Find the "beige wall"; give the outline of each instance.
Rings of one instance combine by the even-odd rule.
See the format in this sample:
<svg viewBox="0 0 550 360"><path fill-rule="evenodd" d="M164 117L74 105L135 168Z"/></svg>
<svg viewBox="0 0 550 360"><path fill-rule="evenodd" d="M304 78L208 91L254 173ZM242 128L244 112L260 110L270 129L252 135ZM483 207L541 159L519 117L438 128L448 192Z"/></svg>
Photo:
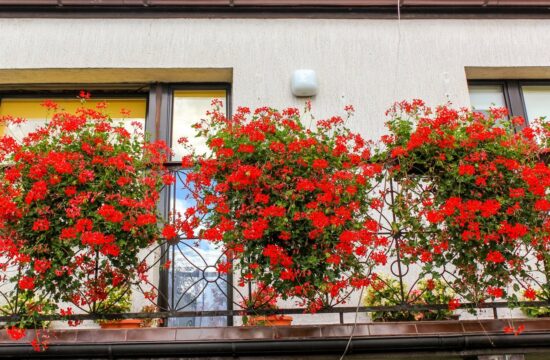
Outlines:
<svg viewBox="0 0 550 360"><path fill-rule="evenodd" d="M303 100L292 98L289 84L292 71L298 68L311 68L317 71L321 90L313 102L317 118L337 113L346 103L354 104L358 112L353 125L367 136L373 137L381 134L384 110L396 99L420 97L433 104L446 101L447 97L458 105L468 105L468 99L465 67L550 66L550 20L402 20L399 26L397 20L223 19L0 19L0 69L35 68L152 68L156 67L199 68L233 68L234 104L252 106L266 104L278 107L303 104Z"/></svg>

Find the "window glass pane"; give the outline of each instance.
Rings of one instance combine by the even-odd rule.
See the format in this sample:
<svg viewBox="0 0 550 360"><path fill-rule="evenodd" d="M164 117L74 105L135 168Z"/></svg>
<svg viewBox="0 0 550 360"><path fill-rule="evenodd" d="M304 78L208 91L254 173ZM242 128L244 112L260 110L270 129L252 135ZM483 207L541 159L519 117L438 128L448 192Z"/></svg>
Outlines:
<svg viewBox="0 0 550 360"><path fill-rule="evenodd" d="M46 99L25 99L3 98L0 104L0 116L7 115L24 118L27 122L17 125L11 125L4 129L0 129L0 135L6 134L11 136L20 141L28 134L44 124L51 116L53 112L46 109L40 104ZM122 121L129 132L134 132L134 127L130 124L135 121L141 123L143 127L145 123L146 105L146 99L100 99L88 100L84 105L77 99L55 99L50 99L58 104L58 111L65 111L74 113L78 107L95 108L99 102L107 102L107 108L102 111L110 116L116 121ZM123 109L129 112L129 117L123 119L121 112Z"/></svg>
<svg viewBox="0 0 550 360"><path fill-rule="evenodd" d="M224 256L218 246L209 241L181 238L180 243L170 246L168 256L171 263L168 273L168 296L170 308L179 311L198 311L227 310L228 306L227 297L228 289L227 274L220 274L217 270L216 265ZM186 170L174 171L176 178L176 182L170 189L171 204L170 211L184 214L186 209L196 204L191 196L191 189L186 187ZM168 319L168 326L227 326L227 317L220 316L212 317L185 317Z"/></svg>
<svg viewBox="0 0 550 360"><path fill-rule="evenodd" d="M178 139L185 137L193 146L199 154L206 153L208 149L204 141L195 137L195 129L191 126L206 117L206 112L212 109L211 103L215 99L222 100L225 107L226 101L226 90L179 90L174 92L173 104L172 135L172 148L174 152L173 160L180 160L185 153L184 147L178 144Z"/></svg>
<svg viewBox="0 0 550 360"><path fill-rule="evenodd" d="M168 273L169 281L168 288L170 303L170 308L180 311L200 312L202 311L227 310L227 286L226 275L221 279L216 267L210 264L215 264L218 258L211 243L200 241L198 247L195 240L185 240L170 248L169 259L172 263ZM181 317L168 319L168 326L227 326L227 317L221 316L198 316L196 317Z"/></svg>
<svg viewBox="0 0 550 360"><path fill-rule="evenodd" d="M550 86L523 86L522 90L526 108L528 121L531 121L544 116L550 117Z"/></svg>
<svg viewBox="0 0 550 360"><path fill-rule="evenodd" d="M503 88L499 85L471 85L469 89L471 105L472 109L487 114L490 107L506 107L506 103L504 97Z"/></svg>

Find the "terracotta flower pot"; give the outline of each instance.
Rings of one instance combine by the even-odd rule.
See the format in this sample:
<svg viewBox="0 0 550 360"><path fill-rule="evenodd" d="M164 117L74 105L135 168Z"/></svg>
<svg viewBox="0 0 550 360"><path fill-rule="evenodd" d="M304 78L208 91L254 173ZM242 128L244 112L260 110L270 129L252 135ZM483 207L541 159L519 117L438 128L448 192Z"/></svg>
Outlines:
<svg viewBox="0 0 550 360"><path fill-rule="evenodd" d="M117 320L101 321L100 325L102 329L131 329L140 328L141 326L142 320L138 319L125 319L121 320Z"/></svg>
<svg viewBox="0 0 550 360"><path fill-rule="evenodd" d="M291 325L293 319L291 316L281 315L270 315L266 316L252 316L249 318L248 325L255 326L287 326Z"/></svg>

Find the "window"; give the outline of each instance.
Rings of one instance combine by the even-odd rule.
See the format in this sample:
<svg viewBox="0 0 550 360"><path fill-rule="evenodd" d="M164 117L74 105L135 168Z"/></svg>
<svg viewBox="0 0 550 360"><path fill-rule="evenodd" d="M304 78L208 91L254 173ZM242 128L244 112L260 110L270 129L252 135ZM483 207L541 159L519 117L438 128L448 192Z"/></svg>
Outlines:
<svg viewBox="0 0 550 360"><path fill-rule="evenodd" d="M182 146L178 144L178 139L185 137L192 143L199 153L206 153L207 147L204 142L198 143L199 139L195 138L195 131L192 126L204 118L207 111L211 110L212 106L212 100L217 99L222 100L225 105L226 101L226 91L222 89L200 90L175 90L173 94L172 134L171 139L172 148L174 152L173 160L181 160L184 150Z"/></svg>
<svg viewBox="0 0 550 360"><path fill-rule="evenodd" d="M480 85L476 86L470 86L470 97L472 106L475 110L487 113L490 107L506 107L506 103L504 97L503 88L499 85Z"/></svg>
<svg viewBox="0 0 550 360"><path fill-rule="evenodd" d="M51 116L52 112L40 105L46 98L44 97L13 97L7 96L0 99L0 116L9 115L26 119L25 123L16 125L0 126L0 136L4 134L9 135L18 141L21 141L29 133L44 125ZM145 98L102 97L104 98L86 101L85 107L90 108L95 108L97 104L104 101L108 103L105 113L112 117L115 121L123 121L128 130L133 130L132 122L138 122L145 126L146 107L147 103ZM58 104L58 109L63 111L74 112L77 108L82 106L80 100L61 97L48 98ZM122 110L128 111L131 116L124 118L121 114Z"/></svg>
<svg viewBox="0 0 550 360"><path fill-rule="evenodd" d="M538 85L529 85L522 87L522 91L527 117L528 120L531 121L537 118L550 115L550 86Z"/></svg>
<svg viewBox="0 0 550 360"><path fill-rule="evenodd" d="M196 239L180 238L180 242L167 244L163 250L164 261L168 261L169 266L161 272L160 290L166 297L159 299L161 308L174 311L228 310L232 308L231 276L218 274L216 264L224 255L213 243ZM198 142L193 125L206 117L206 112L212 109L212 101L216 99L221 100L226 108L221 110L229 114L229 87L223 84L218 85L202 86L171 87L162 90L163 98L162 102L170 104L168 112L167 132L161 126L159 130L161 135L173 149L174 153L169 166L176 178L176 183L165 190L163 213L169 219L174 212L184 213L186 209L193 205L189 196L191 191L186 182L187 169L182 169L180 161L186 150L177 141L184 136L200 154L207 151L206 144ZM168 318L167 326L221 326L232 325L232 317L214 316L210 317L190 317Z"/></svg>
<svg viewBox="0 0 550 360"><path fill-rule="evenodd" d="M230 88L227 84L216 84L176 86L161 84L141 85L134 91L120 90L111 94L106 92L92 91L92 98L86 102L86 107L93 108L100 102L105 101L108 105L105 112L113 118L122 120L121 110L129 110L131 116L123 120L129 127L134 120L142 123L155 139L163 140L174 149L174 155L168 165L176 177L176 183L164 189L159 206L161 213L167 218L176 211L183 213L190 205L188 197L190 189L186 188L186 169L181 169L181 160L184 150L177 140L181 137L187 137L194 146L201 148L194 136L193 124L200 121L211 108L211 104L214 99L222 100L227 114ZM231 276L219 275L215 266L218 259L224 255L209 242L183 238L179 242L164 244L151 254L158 257L148 259L149 265L154 263L160 268L158 303L162 310L184 311L227 310L232 308L230 286ZM73 112L82 105L75 95L78 91L71 91L52 93L21 92L4 94L0 90L0 115L10 115L27 119L25 123L17 125L0 126L0 136L7 134L20 141L29 133L45 123L52 115L40 104L46 99L52 100L58 104L58 109ZM220 316L216 317L187 317L171 318L165 323L169 326L219 326L232 325L232 317ZM202 149L207 149L204 143Z"/></svg>
<svg viewBox="0 0 550 360"><path fill-rule="evenodd" d="M503 80L499 81L471 81L469 84L470 97L472 108L482 112L486 112L490 106L499 107L507 107L512 116L523 116L529 122L544 116L550 116L550 81L532 81L510 80Z"/></svg>

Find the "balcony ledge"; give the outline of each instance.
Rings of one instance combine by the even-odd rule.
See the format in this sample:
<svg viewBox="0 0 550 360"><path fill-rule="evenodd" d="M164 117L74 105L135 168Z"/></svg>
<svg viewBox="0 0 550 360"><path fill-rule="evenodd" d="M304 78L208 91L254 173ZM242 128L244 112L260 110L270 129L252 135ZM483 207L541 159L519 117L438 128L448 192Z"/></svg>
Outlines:
<svg viewBox="0 0 550 360"><path fill-rule="evenodd" d="M42 353L35 353L28 344L33 338L34 332L29 330L25 339L15 342L8 338L5 331L0 331L0 352L2 356L53 358L74 358L74 354L79 354L80 358L123 358L144 356L148 358L178 356L210 356L214 357L306 355L318 356L343 352L353 331L353 338L350 344L349 353L354 354L398 353L431 352L454 354L472 353L476 354L487 353L487 348L492 353L522 353L546 351L550 352L550 319L516 319L512 320L449 321L437 321L359 324L354 328L353 324L339 325L303 325L283 327L170 328L152 328L124 330L76 329L50 331L49 349ZM505 334L504 327L524 325L526 329L519 335Z"/></svg>

